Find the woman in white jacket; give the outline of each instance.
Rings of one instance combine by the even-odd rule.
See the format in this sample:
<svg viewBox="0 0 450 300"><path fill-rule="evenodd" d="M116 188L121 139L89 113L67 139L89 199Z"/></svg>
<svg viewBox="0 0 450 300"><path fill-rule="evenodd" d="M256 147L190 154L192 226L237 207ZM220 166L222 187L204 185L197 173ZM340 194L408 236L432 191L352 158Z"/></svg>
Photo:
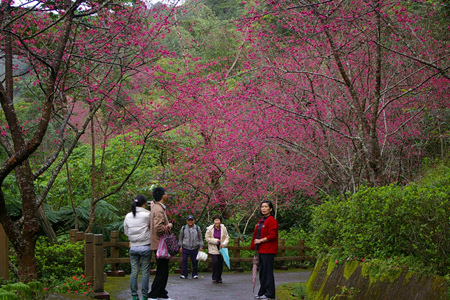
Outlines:
<svg viewBox="0 0 450 300"><path fill-rule="evenodd" d="M143 300L147 300L148 294L150 270L150 262L151 258L150 241L151 236L150 231L150 211L144 208L147 203L145 196L141 195L137 195L133 201L131 208L131 212L127 214L124 220L124 233L128 236L130 243L130 248L129 252L130 256L131 271L130 280L130 287L133 300L139 300L138 291L138 279L139 267L141 264L142 280L142 294Z"/></svg>
<svg viewBox="0 0 450 300"><path fill-rule="evenodd" d="M222 283L222 278L223 264L224 260L219 251L220 247L221 248L227 247L229 240L229 236L226 227L221 223L222 219L220 215L214 215L213 220L214 224L210 225L207 229L205 235L205 239L208 244L208 252L212 258L212 283Z"/></svg>

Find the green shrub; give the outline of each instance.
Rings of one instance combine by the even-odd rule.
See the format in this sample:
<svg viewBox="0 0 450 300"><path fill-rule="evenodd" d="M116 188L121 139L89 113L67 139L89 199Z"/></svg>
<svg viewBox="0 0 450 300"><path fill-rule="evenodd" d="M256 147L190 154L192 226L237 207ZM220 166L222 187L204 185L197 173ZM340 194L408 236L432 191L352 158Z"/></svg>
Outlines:
<svg viewBox="0 0 450 300"><path fill-rule="evenodd" d="M36 247L36 255L38 274L38 278L47 278L62 279L68 276L78 275L83 273L84 255L84 243L79 242L75 243L72 243L66 240L53 244L49 244L45 238L41 237L38 241Z"/></svg>
<svg viewBox="0 0 450 300"><path fill-rule="evenodd" d="M86 277L83 275L78 276L74 275L75 276L66 277L64 280L54 287L54 291L58 293L69 293L89 296L92 291L90 282L87 282Z"/></svg>
<svg viewBox="0 0 450 300"><path fill-rule="evenodd" d="M317 253L322 256L330 256L337 260L364 260L368 258L377 258L385 260L395 257L412 257L428 271L440 275L450 274L450 258L446 253L450 247L450 168L441 165L434 173L428 174L421 182L402 187L393 184L389 186L374 188L362 187L355 194L329 200L315 209L312 220L312 225L314 232L312 244Z"/></svg>
<svg viewBox="0 0 450 300"><path fill-rule="evenodd" d="M26 284L21 282L7 284L0 286L0 300L14 300L37 299L47 299L49 292L48 290L44 288L41 282L36 281L34 282L30 282Z"/></svg>
<svg viewBox="0 0 450 300"><path fill-rule="evenodd" d="M298 298L301 299L307 299L308 296L306 287L304 283L300 283L295 286L294 285L293 291L293 295Z"/></svg>

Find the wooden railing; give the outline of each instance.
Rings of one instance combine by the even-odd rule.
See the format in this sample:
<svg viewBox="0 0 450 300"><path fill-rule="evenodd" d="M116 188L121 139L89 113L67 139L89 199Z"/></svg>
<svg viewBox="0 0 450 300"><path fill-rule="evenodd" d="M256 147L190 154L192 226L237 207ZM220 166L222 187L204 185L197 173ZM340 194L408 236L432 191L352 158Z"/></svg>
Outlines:
<svg viewBox="0 0 450 300"><path fill-rule="evenodd" d="M119 272L118 267L118 263L130 263L130 257L119 257L119 249L124 247L129 248L129 242L119 242L119 231L111 231L111 240L108 242L103 241L103 235L99 234L92 234L70 230L70 242L85 241L85 275L89 281L93 282L93 287L95 294L95 298L100 299L109 299L109 295L104 290L104 282L106 279L106 274L104 274L104 264L111 264L111 273ZM306 260L315 260L314 256L306 256L305 252L312 249L304 245L304 240L301 239L298 246L285 246L285 239L279 239L279 250L278 254L275 258L276 268L281 269L286 269L285 262L292 261L296 261L302 264ZM241 263L246 262L252 262L252 257L241 257L241 251L246 250L250 250L250 246L240 246L240 238L233 238L233 246L228 246L230 258L231 269L237 271L244 271L241 267ZM182 260L181 256L171 257L170 262L177 262L181 269ZM285 253L289 250L299 251L297 256L286 256ZM106 248L110 248L110 257L106 257ZM209 256L206 263L211 264L211 259ZM151 262L155 262L155 258L153 254ZM207 249L207 245L204 245L204 249Z"/></svg>

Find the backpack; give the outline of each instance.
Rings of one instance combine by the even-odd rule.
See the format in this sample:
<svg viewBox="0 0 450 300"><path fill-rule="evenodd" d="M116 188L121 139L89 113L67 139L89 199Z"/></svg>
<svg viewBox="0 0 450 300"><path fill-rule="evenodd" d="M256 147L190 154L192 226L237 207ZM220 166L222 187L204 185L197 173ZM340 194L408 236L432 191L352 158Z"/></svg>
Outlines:
<svg viewBox="0 0 450 300"><path fill-rule="evenodd" d="M199 240L202 240L202 234L199 226L195 224L194 225L196 228L199 238ZM182 234L182 238L184 238L184 231L187 225L184 225L181 230Z"/></svg>

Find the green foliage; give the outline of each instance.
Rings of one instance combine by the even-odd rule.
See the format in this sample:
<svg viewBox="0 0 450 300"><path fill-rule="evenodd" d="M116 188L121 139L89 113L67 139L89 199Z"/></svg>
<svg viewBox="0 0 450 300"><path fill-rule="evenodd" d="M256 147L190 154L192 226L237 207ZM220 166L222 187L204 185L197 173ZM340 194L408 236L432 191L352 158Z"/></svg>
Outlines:
<svg viewBox="0 0 450 300"><path fill-rule="evenodd" d="M46 299L49 293L47 289L43 287L42 283L38 281L30 282L26 284L21 282L5 284L0 287L0 300L16 300L37 299Z"/></svg>
<svg viewBox="0 0 450 300"><path fill-rule="evenodd" d="M64 224L64 229L74 228L75 216L74 209L70 206L65 206L56 211L46 210L48 219L53 223L57 223L59 222ZM117 218L117 214L118 210L115 206L103 200L97 202L95 214L97 219L102 220L113 220ZM77 205L75 209L77 215L79 228L86 228L89 221L90 205L91 199L86 199ZM109 236L109 231L113 229L111 225L115 224L110 221L108 223L102 226L98 226L93 230L95 233L104 234Z"/></svg>
<svg viewBox="0 0 450 300"><path fill-rule="evenodd" d="M341 197L329 200L315 210L312 221L314 232L312 243L314 249L322 256L329 256L340 262L344 260L364 260L371 258L385 259L396 257L400 258L412 257L416 263L422 265L422 271L442 275L450 273L450 260L445 250L450 248L450 168L446 166L439 166L434 172L429 174L419 183L413 183L404 187L393 185L376 188L362 188L354 194L345 198Z"/></svg>
<svg viewBox="0 0 450 300"><path fill-rule="evenodd" d="M301 229L297 228L292 228L289 230L279 230L279 239L285 239L285 246L298 246L301 239L305 239L305 246L309 246L310 238L308 234ZM243 258L247 258L251 257L255 254L255 250L242 250L239 255ZM251 243L253 231L249 236L240 241L240 246L249 247ZM297 250L285 250L285 256L299 256L299 251ZM298 267L299 261L286 261L283 265L290 267ZM252 267L252 262L242 262L241 267L250 271ZM311 262L304 262L303 266L304 265L310 266ZM304 254L308 256L313 256L313 254L307 252ZM233 241L231 238L229 245L233 245Z"/></svg>
<svg viewBox="0 0 450 300"><path fill-rule="evenodd" d="M222 20L226 20L235 19L244 13L242 1L240 0L202 0L215 14L218 18Z"/></svg>
<svg viewBox="0 0 450 300"><path fill-rule="evenodd" d="M14 174L9 174L5 179L2 186L2 191L3 191L7 209L9 214L14 218L20 218L21 214L22 206L21 199L19 191Z"/></svg>
<svg viewBox="0 0 450 300"><path fill-rule="evenodd" d="M55 279L56 278L45 279L42 281L37 281L26 283L19 282L6 284L0 286L0 300L10 300L47 299L51 293L70 293L89 296L91 291L91 283L87 282L84 275L79 276L73 276L65 278Z"/></svg>
<svg viewBox="0 0 450 300"><path fill-rule="evenodd" d="M290 228L297 227L302 229L308 232L310 231L310 225L312 209L313 207L311 206L310 199L305 199L300 197L294 201L286 208L278 211L277 220L279 224L279 230L289 230Z"/></svg>
<svg viewBox="0 0 450 300"><path fill-rule="evenodd" d="M211 65L208 72L222 72L223 69L230 69L238 50L242 43L238 37L240 33L236 31L232 19L237 18L243 11L243 6L240 1L232 0L222 1L208 0L203 3L196 1L187 1L183 4L184 14L180 16L177 28L166 35L162 43L168 50L176 53L179 59L170 59L170 65L165 65L167 59L161 59L158 64L175 73L181 74L187 71L185 67L185 59L189 59L189 65L192 70L196 65L205 63L205 61L214 61L216 65ZM236 70L240 70L240 59L235 66ZM200 57L202 60L192 59L189 57ZM162 77L167 76L165 72L160 74ZM187 53L187 57L183 56Z"/></svg>
<svg viewBox="0 0 450 300"><path fill-rule="evenodd" d="M47 199L46 213L50 221L57 227L57 231L65 231L70 228L74 228L75 216L72 206L71 200L73 200L79 223L79 229L83 230L88 225L91 199L91 168L92 162L90 146L81 144L74 151L68 161L69 169L69 177L66 171L61 172L49 193ZM106 194L114 189L123 181L133 168L140 150L140 142L141 138L138 133L128 133L111 139L105 148L96 149L96 179L95 188L98 195ZM130 201L134 194L141 192L142 187L147 187L148 179L148 174L158 167L159 151L157 145L149 143L145 153L145 157L128 181L119 192L97 203L96 210L96 219L93 231L97 233L106 233L102 230L110 229L109 225L120 220L123 221L123 216L130 210ZM43 178L39 184L41 188L47 184L48 178ZM71 184L71 194L69 188Z"/></svg>
<svg viewBox="0 0 450 300"><path fill-rule="evenodd" d="M81 295L89 295L92 290L91 287L91 283L87 282L87 281L84 275L77 276L76 275L69 277L65 278L62 282L54 287L54 291L58 293L71 293Z"/></svg>
<svg viewBox="0 0 450 300"><path fill-rule="evenodd" d="M297 283L283 283L278 287L277 288L277 299L281 300L298 299L304 300L313 299L308 294L305 283L301 282Z"/></svg>
<svg viewBox="0 0 450 300"><path fill-rule="evenodd" d="M337 286L341 291L340 293L331 297L330 296L330 300L334 300L343 298L346 299L354 299L356 292L354 287L341 286Z"/></svg>
<svg viewBox="0 0 450 300"><path fill-rule="evenodd" d="M405 2L405 6L411 11L417 15L422 17L418 24L419 25L427 29L436 39L445 40L449 41L448 28L450 24L449 18L450 14L450 0L435 0L419 1L409 0Z"/></svg>
<svg viewBox="0 0 450 300"><path fill-rule="evenodd" d="M297 284L293 289L293 294L294 296L299 298L300 299L306 299L308 295L307 292L305 284Z"/></svg>
<svg viewBox="0 0 450 300"><path fill-rule="evenodd" d="M65 241L53 244L49 244L44 237L40 237L36 246L36 255L38 274L38 278L49 278L62 279L66 277L68 272L72 274L83 274L84 249L84 243L72 243Z"/></svg>

